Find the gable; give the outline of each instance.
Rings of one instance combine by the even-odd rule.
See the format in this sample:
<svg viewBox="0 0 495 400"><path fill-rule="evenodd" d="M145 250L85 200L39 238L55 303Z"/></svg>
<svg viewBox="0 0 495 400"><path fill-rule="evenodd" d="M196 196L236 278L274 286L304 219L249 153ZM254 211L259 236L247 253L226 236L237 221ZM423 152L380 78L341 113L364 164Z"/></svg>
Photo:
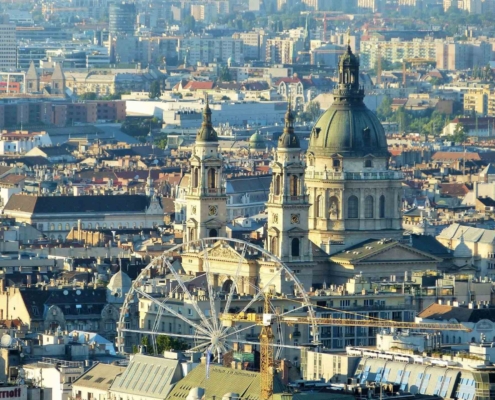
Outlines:
<svg viewBox="0 0 495 400"><path fill-rule="evenodd" d="M407 261L430 262L439 262L439 259L426 253L409 248L406 246L397 245L386 249L380 253L372 255L361 261L370 262L386 262Z"/></svg>
<svg viewBox="0 0 495 400"><path fill-rule="evenodd" d="M228 245L225 245L218 241L214 246L214 247L208 250L208 257L215 258L220 258L229 260L234 261L244 260L239 253L238 253Z"/></svg>

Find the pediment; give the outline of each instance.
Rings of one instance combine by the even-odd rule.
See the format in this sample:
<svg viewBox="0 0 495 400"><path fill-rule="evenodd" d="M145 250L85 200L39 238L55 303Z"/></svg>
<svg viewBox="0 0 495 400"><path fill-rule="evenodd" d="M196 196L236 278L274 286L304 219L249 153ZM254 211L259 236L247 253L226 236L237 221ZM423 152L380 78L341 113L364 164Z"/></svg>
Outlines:
<svg viewBox="0 0 495 400"><path fill-rule="evenodd" d="M205 222L205 226L210 229L213 228L221 228L222 226L222 222L219 220L215 218L213 218Z"/></svg>
<svg viewBox="0 0 495 400"><path fill-rule="evenodd" d="M306 231L298 227L294 227L290 229L287 232L289 236L301 236L306 234Z"/></svg>
<svg viewBox="0 0 495 400"><path fill-rule="evenodd" d="M395 261L408 262L412 261L419 262L439 262L442 260L439 258L431 255L425 252L397 243L395 246L388 247L377 253L373 253L359 261L372 262L397 262Z"/></svg>
<svg viewBox="0 0 495 400"><path fill-rule="evenodd" d="M208 258L219 258L231 261L238 262L241 260L245 260L245 258L242 258L240 254L233 249L233 248L221 241L219 241L211 248L207 250Z"/></svg>

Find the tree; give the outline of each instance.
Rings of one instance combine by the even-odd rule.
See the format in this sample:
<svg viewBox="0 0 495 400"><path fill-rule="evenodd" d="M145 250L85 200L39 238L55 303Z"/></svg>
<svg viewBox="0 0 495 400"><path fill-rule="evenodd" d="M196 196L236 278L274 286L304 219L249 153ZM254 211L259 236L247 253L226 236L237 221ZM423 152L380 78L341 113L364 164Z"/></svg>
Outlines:
<svg viewBox="0 0 495 400"><path fill-rule="evenodd" d="M306 108L306 113L308 113L311 121L315 121L320 115L321 114L321 110L320 103L317 101L310 101Z"/></svg>
<svg viewBox="0 0 495 400"><path fill-rule="evenodd" d="M96 100L97 98L97 94L94 92L88 92L81 94L79 97L80 100Z"/></svg>
<svg viewBox="0 0 495 400"><path fill-rule="evenodd" d="M382 101L378 108L377 109L377 115L380 120L384 121L391 117L393 112L391 107L392 103L392 99L388 96L386 96Z"/></svg>
<svg viewBox="0 0 495 400"><path fill-rule="evenodd" d="M455 128L452 136L452 140L456 143L463 143L466 141L467 137L464 127L461 123L458 123Z"/></svg>
<svg viewBox="0 0 495 400"><path fill-rule="evenodd" d="M194 30L196 26L196 22L195 18L191 15L187 15L183 20L183 25L186 31L194 31Z"/></svg>
<svg viewBox="0 0 495 400"><path fill-rule="evenodd" d="M160 98L162 94L161 91L160 83L158 80L154 80L151 84L150 86L149 97L151 99Z"/></svg>
<svg viewBox="0 0 495 400"><path fill-rule="evenodd" d="M165 351L174 350L179 351L186 350L190 347L185 342L179 339L169 336L161 335L156 338L157 348L158 354L162 354Z"/></svg>
<svg viewBox="0 0 495 400"><path fill-rule="evenodd" d="M163 354L164 351L176 350L177 351L187 350L190 347L184 341L172 337L161 335L156 337L157 354ZM141 340L141 345L145 346L147 353L153 355L154 353L154 347L150 342L149 335L144 335ZM133 352L137 353L138 349L137 346L133 346Z"/></svg>
<svg viewBox="0 0 495 400"><path fill-rule="evenodd" d="M219 79L219 80L224 82L228 82L232 81L232 77L230 73L229 68L226 66L224 66L220 72Z"/></svg>

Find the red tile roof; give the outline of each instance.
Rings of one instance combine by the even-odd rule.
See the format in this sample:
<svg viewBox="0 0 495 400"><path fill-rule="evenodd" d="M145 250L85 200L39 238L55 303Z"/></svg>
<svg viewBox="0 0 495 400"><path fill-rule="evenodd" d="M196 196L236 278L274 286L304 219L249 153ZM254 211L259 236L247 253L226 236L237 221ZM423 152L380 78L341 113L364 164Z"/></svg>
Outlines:
<svg viewBox="0 0 495 400"><path fill-rule="evenodd" d="M203 82L201 81L190 81L182 88L189 90L209 90L213 89L214 85L214 82L210 81Z"/></svg>

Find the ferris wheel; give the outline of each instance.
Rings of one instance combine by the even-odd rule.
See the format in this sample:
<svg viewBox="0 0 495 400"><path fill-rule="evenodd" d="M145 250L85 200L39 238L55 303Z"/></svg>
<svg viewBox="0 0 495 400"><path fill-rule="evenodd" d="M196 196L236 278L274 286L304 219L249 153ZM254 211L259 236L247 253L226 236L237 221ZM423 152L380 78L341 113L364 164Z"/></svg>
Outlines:
<svg viewBox="0 0 495 400"><path fill-rule="evenodd" d="M163 336L180 340L190 351L208 353L219 362L226 353L240 349L238 344L259 346L260 318L265 317L268 308L273 327L274 340L271 345L276 358L286 357L287 352L299 349L301 345L311 342L313 333L317 331L312 304L299 279L287 266L276 257L260 247L238 239L216 238L205 238L175 246L152 260L142 271L134 282L124 301L119 318L117 344L119 352L130 352L137 339L147 335L156 354L158 349L157 338ZM278 320L283 317L285 322L292 316L310 318L310 323L301 331ZM245 322L233 324L237 316L243 316Z"/></svg>

